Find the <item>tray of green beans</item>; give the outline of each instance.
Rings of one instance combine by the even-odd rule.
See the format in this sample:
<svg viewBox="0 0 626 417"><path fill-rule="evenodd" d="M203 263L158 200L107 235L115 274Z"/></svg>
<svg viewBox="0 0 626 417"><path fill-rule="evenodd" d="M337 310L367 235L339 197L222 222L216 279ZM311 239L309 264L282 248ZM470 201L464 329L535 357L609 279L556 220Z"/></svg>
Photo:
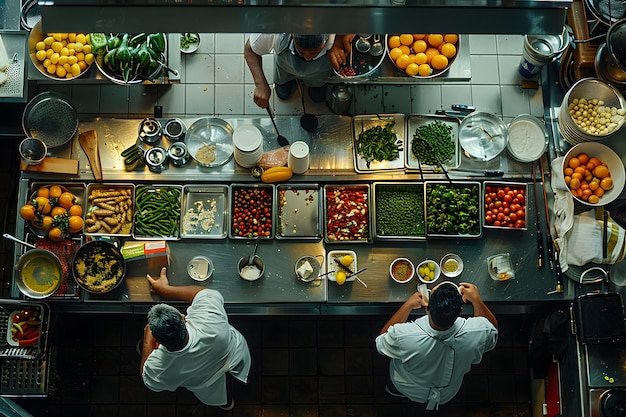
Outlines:
<svg viewBox="0 0 626 417"><path fill-rule="evenodd" d="M172 185L137 185L135 188L135 205L133 238L140 240L180 240L181 197L182 186Z"/></svg>
<svg viewBox="0 0 626 417"><path fill-rule="evenodd" d="M376 240L420 240L426 238L425 227L424 194L422 182L374 182L373 187L373 220Z"/></svg>
<svg viewBox="0 0 626 417"><path fill-rule="evenodd" d="M437 158L447 170L458 168L461 163L461 155L458 137L460 119L443 115L408 115L406 120L407 130L405 147L405 168L410 171L418 171L437 172L442 172ZM426 146L423 141L427 142Z"/></svg>

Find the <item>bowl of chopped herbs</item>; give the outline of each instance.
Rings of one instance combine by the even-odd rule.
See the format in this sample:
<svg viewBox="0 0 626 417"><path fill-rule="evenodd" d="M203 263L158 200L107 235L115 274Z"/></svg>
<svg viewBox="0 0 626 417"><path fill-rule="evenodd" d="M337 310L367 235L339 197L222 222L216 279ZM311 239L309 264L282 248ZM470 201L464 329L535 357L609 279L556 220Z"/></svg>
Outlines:
<svg viewBox="0 0 626 417"><path fill-rule="evenodd" d="M199 48L200 44L200 37L199 33L181 33L180 44L180 48L181 52L188 54L195 52Z"/></svg>
<svg viewBox="0 0 626 417"><path fill-rule="evenodd" d="M458 118L441 115L409 115L407 119L407 140L405 156L405 167L409 170L418 170L440 172L441 168L440 163L448 170L458 168L461 162L458 137L460 122Z"/></svg>

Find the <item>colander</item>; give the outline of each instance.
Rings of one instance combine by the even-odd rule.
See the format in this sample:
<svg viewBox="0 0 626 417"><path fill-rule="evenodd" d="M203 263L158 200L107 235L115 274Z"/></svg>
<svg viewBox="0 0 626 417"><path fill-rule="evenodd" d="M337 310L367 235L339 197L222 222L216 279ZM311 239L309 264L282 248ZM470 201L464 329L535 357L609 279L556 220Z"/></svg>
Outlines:
<svg viewBox="0 0 626 417"><path fill-rule="evenodd" d="M38 94L27 105L24 111L22 119L22 127L27 136L40 139L46 144L48 148L54 148L65 144L75 136L78 128L78 117L75 109L68 98L56 92L49 91Z"/></svg>

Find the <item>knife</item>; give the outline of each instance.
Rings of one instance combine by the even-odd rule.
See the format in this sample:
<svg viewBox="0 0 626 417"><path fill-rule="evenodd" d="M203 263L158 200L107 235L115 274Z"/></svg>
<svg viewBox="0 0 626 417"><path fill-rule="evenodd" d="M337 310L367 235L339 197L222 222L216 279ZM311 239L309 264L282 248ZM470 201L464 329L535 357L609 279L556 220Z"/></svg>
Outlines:
<svg viewBox="0 0 626 417"><path fill-rule="evenodd" d="M354 274L354 272L348 267L342 264L337 258L333 258L333 259L339 266L342 269L350 274Z"/></svg>

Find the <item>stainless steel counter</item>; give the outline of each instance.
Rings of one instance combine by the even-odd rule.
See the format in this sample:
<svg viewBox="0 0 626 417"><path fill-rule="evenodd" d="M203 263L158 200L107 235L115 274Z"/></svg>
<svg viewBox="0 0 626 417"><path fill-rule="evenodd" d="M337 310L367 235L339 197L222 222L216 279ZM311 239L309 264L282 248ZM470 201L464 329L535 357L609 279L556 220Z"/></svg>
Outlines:
<svg viewBox="0 0 626 417"><path fill-rule="evenodd" d="M80 301L58 301L63 308L81 311L133 311L146 309L157 298L150 293L145 274L158 274L161 266L169 265L168 275L175 286L196 283L186 274L186 265L193 256L205 253L217 266L213 277L200 284L223 292L230 311L246 313L279 313L340 314L369 313L392 310L415 291L419 279L415 278L408 284L397 284L389 278L388 268L392 259L403 255L417 262L429 257L437 261L447 252L456 252L464 258L465 270L455 281L478 284L483 299L496 309L515 312L522 311L532 305L571 300L574 295L573 285L566 284L566 293L549 294L555 287L554 272L547 267L537 268L536 221L529 164L516 163L504 155L487 163L472 161L465 157L459 169L476 171L476 175L487 169L503 169L506 177L529 182L527 230L485 230L479 239L435 239L401 242L375 242L371 244L326 244L322 242L300 242L276 239L261 243L258 253L266 262L266 274L257 282L245 282L237 276L236 261L252 251L252 242L233 240L185 240L168 242L169 257L129 262L125 284L113 292L105 295L84 294ZM324 183L388 181L413 181L421 179L419 174L402 172L358 174L354 171L352 143L351 118L339 116L322 116L319 130L310 134L300 127L298 117L277 118L279 131L291 141L304 140L311 146L311 169L304 175L296 176L289 182ZM164 183L210 183L255 182L249 171L236 165L232 160L218 168L204 168L191 164L182 168L171 167L162 173L153 173L146 168L130 172L124 170L120 152L135 142L140 120L97 119L80 121L79 131L97 130L105 182ZM357 281L340 286L322 279L308 284L297 281L294 274L294 262L302 255L323 255L332 249L350 249L357 253L359 266L368 268L360 276L367 285L367 289ZM62 148L53 150L54 156L79 159L80 172L78 176L51 175L23 172L19 188L19 201L26 201L29 185L33 181L92 183L93 178L85 156L76 140ZM506 282L492 281L487 272L486 256L509 251L515 264L516 278ZM242 123L254 123L263 133L265 150L278 148L269 118L235 118L226 120L235 128ZM429 173L425 179L444 179L443 174ZM17 231L24 231L24 221L17 218ZM468 179L467 173L451 174L458 179ZM195 119L183 119L189 126ZM12 295L20 297L15 287ZM471 177L479 181L485 177Z"/></svg>

